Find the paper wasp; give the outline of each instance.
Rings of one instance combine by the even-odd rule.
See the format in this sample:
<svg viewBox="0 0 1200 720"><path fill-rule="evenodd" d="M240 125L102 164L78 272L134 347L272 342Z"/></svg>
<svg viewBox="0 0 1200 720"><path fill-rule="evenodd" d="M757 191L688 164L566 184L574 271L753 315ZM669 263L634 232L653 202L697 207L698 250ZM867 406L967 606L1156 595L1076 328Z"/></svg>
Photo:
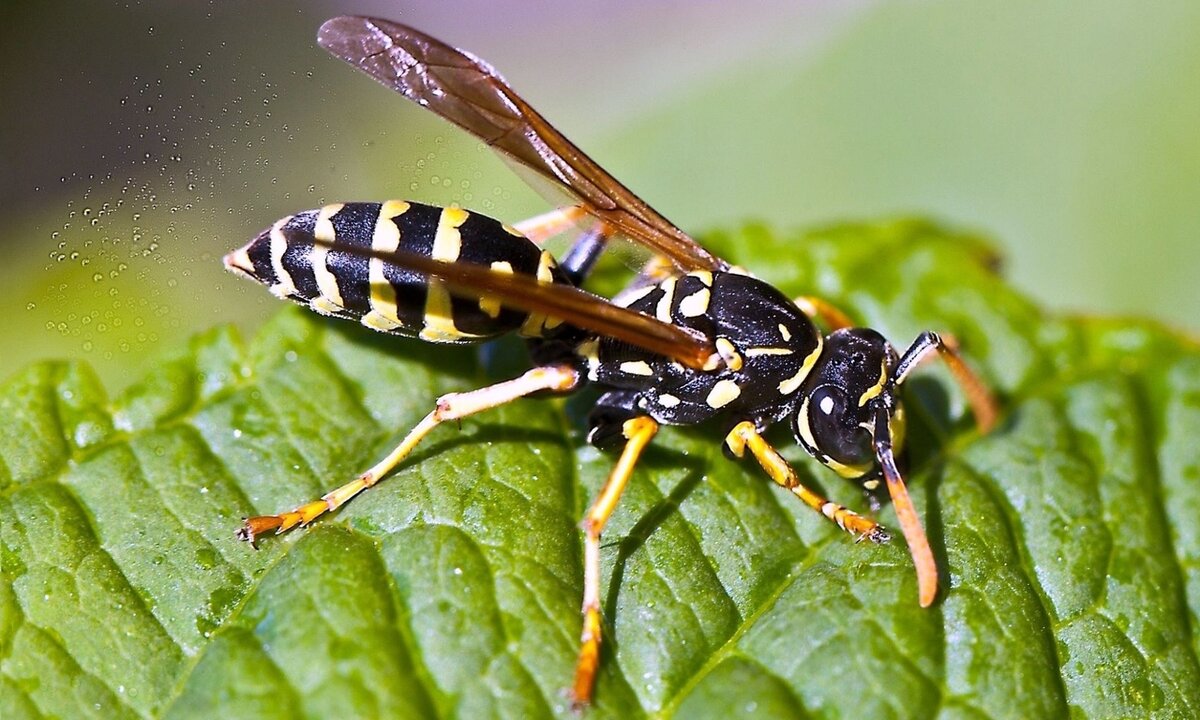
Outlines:
<svg viewBox="0 0 1200 720"><path fill-rule="evenodd" d="M844 478L859 480L868 490L886 484L916 567L920 606L930 606L937 592L937 566L894 459L904 436L904 411L897 392L918 363L936 353L944 359L965 391L981 429L990 427L997 412L988 391L947 342L927 331L900 354L877 331L853 327L834 307L810 297L797 301L714 256L613 178L543 119L487 63L411 28L379 19L340 16L322 25L319 45L392 89L449 120L569 193L571 204L513 227L462 209L399 201L335 204L283 218L224 260L228 268L269 286L272 292L324 314L352 319L376 330L443 343L477 342L515 331L527 339L534 368L516 378L474 391L446 395L385 459L343 486L289 512L248 518L237 535L250 542L267 531L282 532L336 509L392 471L434 427L533 394L567 394L591 382L603 391L590 417L589 441L599 446L625 444L614 469L583 519L585 566L581 647L572 690L578 705L591 700L601 641L599 538L642 452L661 426L723 422L725 448L735 458L750 453L771 479L853 535L883 543L889 536L879 524L809 490L762 433L773 423L787 421L801 447ZM579 289L610 237L623 235L655 255L627 289L610 301ZM582 221L589 222L560 263L538 244ZM815 319L832 330L822 335Z"/></svg>

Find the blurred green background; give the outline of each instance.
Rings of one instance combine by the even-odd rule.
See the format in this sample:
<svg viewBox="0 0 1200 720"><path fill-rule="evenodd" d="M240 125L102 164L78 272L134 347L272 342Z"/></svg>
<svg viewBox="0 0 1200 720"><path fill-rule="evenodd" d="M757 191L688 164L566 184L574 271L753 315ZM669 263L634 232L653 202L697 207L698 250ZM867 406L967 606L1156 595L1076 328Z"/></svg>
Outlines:
<svg viewBox="0 0 1200 720"><path fill-rule="evenodd" d="M672 2L549 3L395 2L6 2L0 12L0 191L4 204L0 378L35 358L88 359L114 390L132 381L194 330L233 320L250 330L280 306L266 291L224 273L218 258L282 215L327 202L398 197L466 206L510 222L544 209L544 203L476 142L324 54L313 41L321 20L342 13L376 14L407 22L487 58L558 127L667 216L693 232L756 218L784 227L897 214L926 215L991 236L1007 258L1006 274L1022 289L1063 312L1150 315L1193 333L1200 328L1200 1L774 2L751 4Z"/></svg>

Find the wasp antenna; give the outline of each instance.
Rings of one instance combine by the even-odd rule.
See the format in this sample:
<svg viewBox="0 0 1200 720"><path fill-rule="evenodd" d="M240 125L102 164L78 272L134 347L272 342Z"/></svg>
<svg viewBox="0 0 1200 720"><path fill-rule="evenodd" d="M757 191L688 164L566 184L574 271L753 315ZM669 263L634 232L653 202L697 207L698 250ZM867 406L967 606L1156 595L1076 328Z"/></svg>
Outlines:
<svg viewBox="0 0 1200 720"><path fill-rule="evenodd" d="M995 425L1000 411L994 397L982 379L962 359L957 342L953 336L924 331L902 355L893 374L893 386L901 386L911 371L935 351L940 355L967 398L981 434L987 434Z"/></svg>
<svg viewBox="0 0 1200 720"><path fill-rule="evenodd" d="M914 562L918 584L919 605L924 608L932 605L938 591L938 570L925 532L902 477L896 466L886 410L881 409L877 417L874 446L899 523Z"/></svg>

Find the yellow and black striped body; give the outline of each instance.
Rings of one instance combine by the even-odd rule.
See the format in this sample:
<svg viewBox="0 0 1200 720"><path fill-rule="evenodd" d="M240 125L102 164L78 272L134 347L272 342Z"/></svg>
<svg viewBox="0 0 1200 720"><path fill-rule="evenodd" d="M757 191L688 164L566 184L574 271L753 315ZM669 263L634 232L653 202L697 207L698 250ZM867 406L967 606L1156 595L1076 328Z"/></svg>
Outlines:
<svg viewBox="0 0 1200 720"><path fill-rule="evenodd" d="M267 286L273 294L302 304L320 313L351 319L375 330L442 343L477 342L515 331L529 337L553 336L557 326L545 317L506 307L493 297L467 298L452 296L442 281L379 259L339 250L337 246L355 246L385 253L398 250L446 262L470 263L502 272L531 276L544 283L570 283L551 255L508 226L490 218L455 207L437 207L414 202L392 201L381 203L353 203L335 204L285 217L226 258L226 266ZM315 238L333 246L314 243Z"/></svg>

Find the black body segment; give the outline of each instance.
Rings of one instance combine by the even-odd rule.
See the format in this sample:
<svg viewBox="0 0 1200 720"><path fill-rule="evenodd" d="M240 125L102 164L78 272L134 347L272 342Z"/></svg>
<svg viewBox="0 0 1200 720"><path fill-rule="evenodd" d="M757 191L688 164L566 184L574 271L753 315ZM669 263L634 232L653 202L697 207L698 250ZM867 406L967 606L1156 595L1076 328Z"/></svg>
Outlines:
<svg viewBox="0 0 1200 720"><path fill-rule="evenodd" d="M552 256L510 228L486 216L453 207L443 208L413 202L391 201L383 203L350 203L330 205L283 218L227 259L227 266L264 284L277 296L303 304L320 313L350 319L377 330L437 342L477 342L515 331L530 337L554 336L557 326L552 319L503 306L499 299L490 297L466 298L452 295L440 281L377 257L339 250L339 245L381 252L402 251L441 261L479 265L500 273L525 275L544 283L571 284Z"/></svg>
<svg viewBox="0 0 1200 720"><path fill-rule="evenodd" d="M635 290L615 299L618 303L670 323L692 328L713 339L722 362L710 372L697 372L643 350L608 338L596 338L580 346L580 353L588 362L588 379L617 392L599 403L610 411L628 405L664 424L679 425L697 424L723 413L752 421L761 428L786 416L798 403L802 385L821 354L822 340L811 320L777 289L753 277L733 272L696 271ZM597 427L593 435L601 439L607 434Z"/></svg>

